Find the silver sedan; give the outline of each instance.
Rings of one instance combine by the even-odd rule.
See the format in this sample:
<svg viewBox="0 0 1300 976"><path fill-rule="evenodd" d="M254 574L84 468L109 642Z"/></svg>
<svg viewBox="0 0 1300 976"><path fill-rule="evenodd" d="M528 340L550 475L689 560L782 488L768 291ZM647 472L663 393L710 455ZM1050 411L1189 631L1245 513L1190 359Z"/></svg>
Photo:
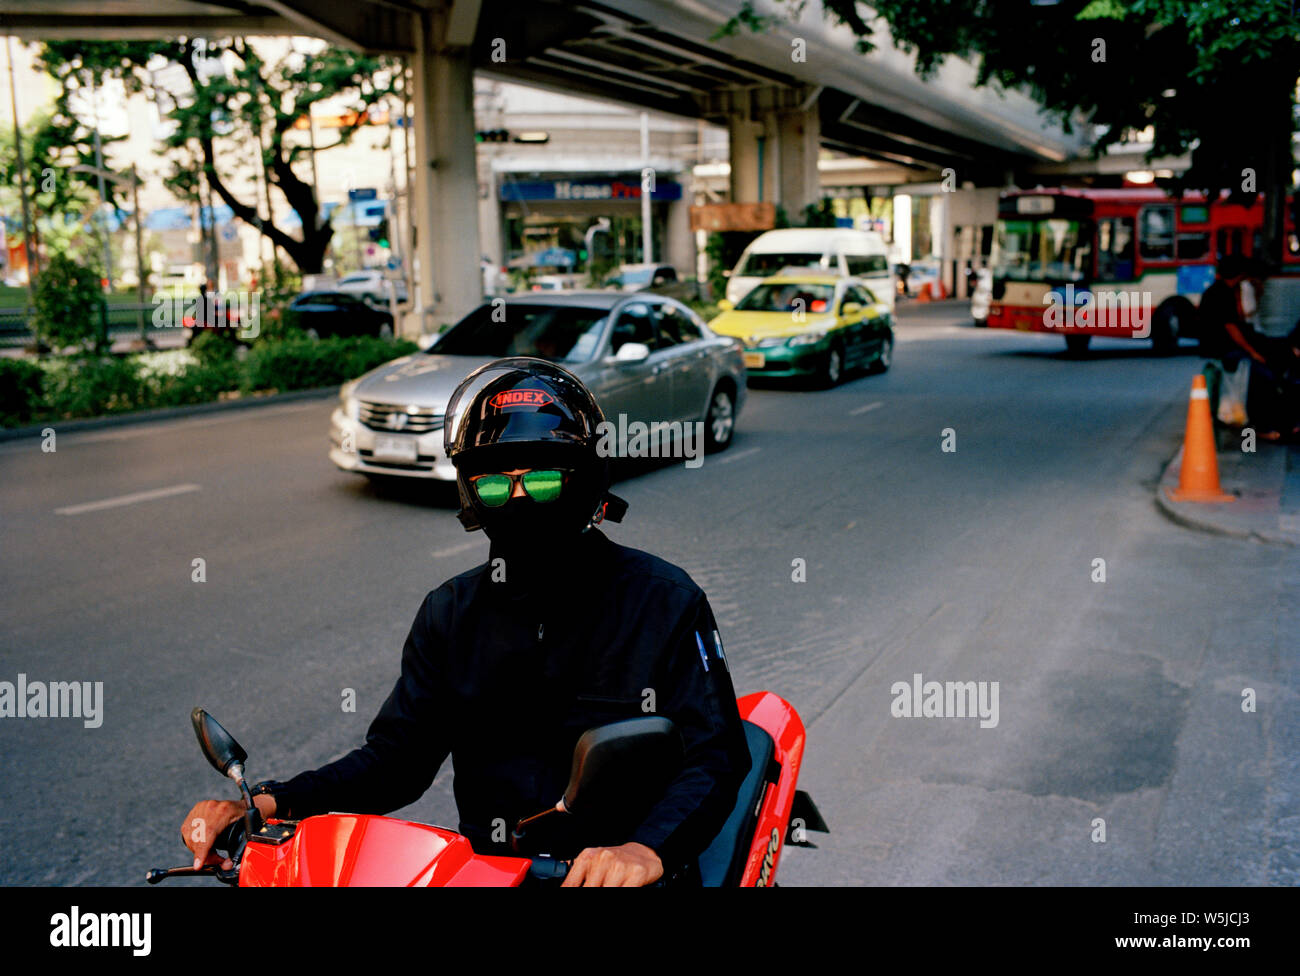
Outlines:
<svg viewBox="0 0 1300 976"><path fill-rule="evenodd" d="M371 476L394 475L454 481L456 472L442 449L445 407L462 379L480 365L506 356L536 356L556 363L576 374L595 395L607 419L612 456L694 456L729 445L746 391L742 347L733 339L714 335L693 311L673 299L654 295L601 292L527 293L483 304L445 333L427 351L401 357L343 385L338 406L332 415L329 458L341 469Z"/></svg>

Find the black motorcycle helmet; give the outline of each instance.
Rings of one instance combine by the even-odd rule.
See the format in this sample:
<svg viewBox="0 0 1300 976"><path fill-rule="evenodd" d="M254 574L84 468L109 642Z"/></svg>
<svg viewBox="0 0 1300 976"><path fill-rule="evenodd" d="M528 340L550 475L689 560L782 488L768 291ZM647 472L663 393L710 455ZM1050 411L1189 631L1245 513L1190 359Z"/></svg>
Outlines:
<svg viewBox="0 0 1300 976"><path fill-rule="evenodd" d="M453 394L445 411L444 451L456 468L461 507L458 517L468 532L482 527L493 537L498 526L507 532L528 525L545 525L553 538L579 533L604 520L621 521L628 505L610 492L609 461L598 448L604 415L588 388L572 373L546 360L517 356L490 362L468 374ZM495 509L484 505L468 480L472 476L521 468L557 468L568 472L559 500L542 505L529 498L513 498Z"/></svg>

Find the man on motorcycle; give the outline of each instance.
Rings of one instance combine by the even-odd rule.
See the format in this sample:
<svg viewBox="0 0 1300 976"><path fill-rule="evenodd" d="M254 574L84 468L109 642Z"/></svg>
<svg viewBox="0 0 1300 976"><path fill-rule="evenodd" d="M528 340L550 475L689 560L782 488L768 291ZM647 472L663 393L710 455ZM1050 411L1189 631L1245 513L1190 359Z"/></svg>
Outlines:
<svg viewBox="0 0 1300 976"><path fill-rule="evenodd" d="M729 816L751 762L716 622L703 591L678 567L647 553L613 543L596 527L607 518L618 522L627 504L609 492L608 460L597 449L603 415L591 394L573 374L542 359L514 358L487 364L462 381L445 412L444 446L456 469L465 529L484 529L491 542L488 562L449 580L426 596L404 644L400 678L369 728L365 744L335 762L287 780L259 784L255 801L264 816L297 819L330 811L385 814L419 800L450 753L461 830L479 853L509 854L508 834L520 821L554 805L566 788L575 741L589 728L651 713L672 719L682 738L685 758L675 777L635 810L603 808L599 818L546 817L555 827L541 852L574 858L565 886L638 886L667 876L690 881L695 863ZM211 840L244 812L238 801L202 801L188 813L181 832L200 863L216 863Z"/></svg>

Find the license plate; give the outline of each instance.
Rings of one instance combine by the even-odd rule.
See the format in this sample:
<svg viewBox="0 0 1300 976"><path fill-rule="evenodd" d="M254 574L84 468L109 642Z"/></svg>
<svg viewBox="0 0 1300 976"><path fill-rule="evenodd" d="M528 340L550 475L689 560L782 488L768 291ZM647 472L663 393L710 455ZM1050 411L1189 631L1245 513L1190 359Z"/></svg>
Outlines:
<svg viewBox="0 0 1300 976"><path fill-rule="evenodd" d="M416 438L410 437L384 435L377 435L374 440L373 457L377 460L415 462L418 454Z"/></svg>
<svg viewBox="0 0 1300 976"><path fill-rule="evenodd" d="M744 366L748 369L762 369L765 364L765 355L757 352L745 352L743 355Z"/></svg>

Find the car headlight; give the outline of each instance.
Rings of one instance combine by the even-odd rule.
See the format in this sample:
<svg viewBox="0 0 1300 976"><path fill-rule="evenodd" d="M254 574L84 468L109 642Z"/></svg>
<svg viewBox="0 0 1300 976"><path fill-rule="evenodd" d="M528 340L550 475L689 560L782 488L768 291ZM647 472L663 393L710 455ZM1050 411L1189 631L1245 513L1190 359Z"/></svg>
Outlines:
<svg viewBox="0 0 1300 976"><path fill-rule="evenodd" d="M826 334L823 332L806 332L791 337L786 340L786 344L790 346L797 346L815 344L820 342L824 339Z"/></svg>
<svg viewBox="0 0 1300 976"><path fill-rule="evenodd" d="M342 410L347 417L354 420L359 418L359 400L352 393L356 385L356 380L343 384L340 390L339 397Z"/></svg>

